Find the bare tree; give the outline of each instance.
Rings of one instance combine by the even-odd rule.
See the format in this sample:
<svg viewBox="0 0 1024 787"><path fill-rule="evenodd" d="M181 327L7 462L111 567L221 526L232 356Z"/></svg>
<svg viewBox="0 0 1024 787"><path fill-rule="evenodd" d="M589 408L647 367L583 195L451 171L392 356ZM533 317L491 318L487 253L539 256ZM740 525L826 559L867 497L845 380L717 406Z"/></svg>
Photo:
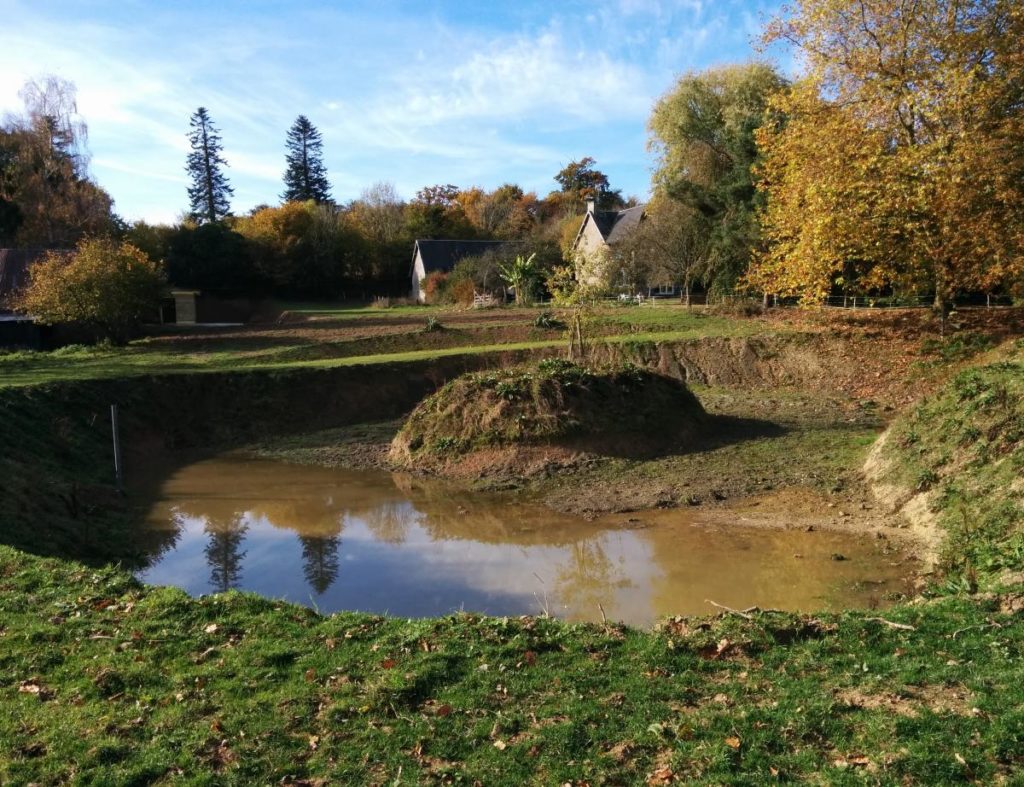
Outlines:
<svg viewBox="0 0 1024 787"><path fill-rule="evenodd" d="M360 199L353 208L357 215L359 223L363 226L369 236L381 242L392 242L399 238L403 228L404 218L404 202L398 194L393 183L382 181L369 186L361 194Z"/></svg>
<svg viewBox="0 0 1024 787"><path fill-rule="evenodd" d="M52 75L27 81L18 94L25 106L25 117L29 129L39 138L49 145L49 157L54 158L64 157L71 165L75 176L81 178L87 177L89 158L87 146L88 138L87 124L78 112L76 86L68 80Z"/></svg>

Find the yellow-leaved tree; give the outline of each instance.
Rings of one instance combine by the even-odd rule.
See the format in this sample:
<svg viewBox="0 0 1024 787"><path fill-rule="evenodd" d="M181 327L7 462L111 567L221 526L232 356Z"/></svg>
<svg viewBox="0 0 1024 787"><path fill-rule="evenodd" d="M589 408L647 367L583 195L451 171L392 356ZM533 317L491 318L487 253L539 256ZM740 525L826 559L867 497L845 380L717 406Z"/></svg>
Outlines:
<svg viewBox="0 0 1024 787"><path fill-rule="evenodd" d="M1024 275L1024 91L1024 9L1015 0L800 0L787 16L771 23L765 39L788 41L802 52L807 72L791 91L772 99L782 122L758 130L758 143L763 155L759 184L768 196L761 218L766 245L748 275L748 284L760 290L818 300L837 288L854 292L891 288L898 293L929 293L942 311L958 291L1013 291Z"/></svg>
<svg viewBox="0 0 1024 787"><path fill-rule="evenodd" d="M89 326L111 341L125 342L143 320L156 313L163 288L163 279L159 265L131 244L107 238L91 238L82 240L71 254L53 252L46 255L29 269L29 284L18 300L18 307L44 324L73 323Z"/></svg>

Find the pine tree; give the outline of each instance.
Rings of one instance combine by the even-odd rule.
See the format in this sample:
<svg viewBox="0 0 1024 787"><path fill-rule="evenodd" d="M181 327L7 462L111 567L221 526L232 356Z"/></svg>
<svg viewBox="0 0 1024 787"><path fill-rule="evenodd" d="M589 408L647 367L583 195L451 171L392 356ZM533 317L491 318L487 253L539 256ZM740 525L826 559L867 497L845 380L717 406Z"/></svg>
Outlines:
<svg viewBox="0 0 1024 787"><path fill-rule="evenodd" d="M206 107L199 107L190 119L191 130L188 136L192 151L188 156L186 169L193 183L188 188L191 215L197 222L215 222L230 214L229 197L233 195L233 190L221 168L227 164L221 153L222 147L218 130L214 127Z"/></svg>
<svg viewBox="0 0 1024 787"><path fill-rule="evenodd" d="M287 202L312 200L319 204L331 202L331 198L326 169L323 163L322 142L320 133L316 128L304 115L300 115L289 130L286 139L286 159L287 167L284 177L285 189L282 199Z"/></svg>

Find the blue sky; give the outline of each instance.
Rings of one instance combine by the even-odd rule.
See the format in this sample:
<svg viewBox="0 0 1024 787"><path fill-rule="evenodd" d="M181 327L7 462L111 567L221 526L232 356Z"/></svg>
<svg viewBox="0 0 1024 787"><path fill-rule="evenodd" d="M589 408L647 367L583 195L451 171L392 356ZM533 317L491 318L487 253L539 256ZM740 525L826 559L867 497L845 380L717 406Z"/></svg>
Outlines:
<svg viewBox="0 0 1024 787"><path fill-rule="evenodd" d="M334 198L346 202L376 181L391 181L406 199L425 184L444 183L492 188L509 181L544 195L554 187L552 176L567 162L589 154L624 194L646 197L653 160L647 148L646 122L653 102L685 71L756 57L753 46L762 22L778 8L776 0L741 2L701 0L420 0L377 0L373 2L152 2L137 0L59 2L0 0L0 113L20 110L19 88L29 78L52 72L77 84L79 108L89 127L93 177L114 196L117 211L130 220L173 221L186 206L184 163L189 113L205 105L222 132L236 214L260 203L276 204L281 191L284 135L297 114L306 114L321 131Z"/></svg>

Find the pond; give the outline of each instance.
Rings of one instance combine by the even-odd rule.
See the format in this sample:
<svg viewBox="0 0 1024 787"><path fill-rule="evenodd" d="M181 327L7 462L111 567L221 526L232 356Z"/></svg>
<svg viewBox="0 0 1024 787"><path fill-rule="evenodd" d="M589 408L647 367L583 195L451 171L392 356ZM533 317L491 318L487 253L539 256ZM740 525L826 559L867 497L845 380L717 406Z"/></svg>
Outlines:
<svg viewBox="0 0 1024 787"><path fill-rule="evenodd" d="M909 563L879 540L838 533L756 529L709 524L691 510L663 510L605 516L592 521L556 512L538 504L510 503L508 498L465 491L435 481L377 471L348 471L226 456L187 465L166 478L146 519L150 537L162 546L139 577L148 583L178 586L195 595L237 588L313 606L323 612L354 610L410 617L441 615L460 610L499 615L546 614L571 620L616 620L647 627L663 616L715 612L708 599L737 609L752 606L797 610L879 606L889 594L908 590Z"/></svg>

